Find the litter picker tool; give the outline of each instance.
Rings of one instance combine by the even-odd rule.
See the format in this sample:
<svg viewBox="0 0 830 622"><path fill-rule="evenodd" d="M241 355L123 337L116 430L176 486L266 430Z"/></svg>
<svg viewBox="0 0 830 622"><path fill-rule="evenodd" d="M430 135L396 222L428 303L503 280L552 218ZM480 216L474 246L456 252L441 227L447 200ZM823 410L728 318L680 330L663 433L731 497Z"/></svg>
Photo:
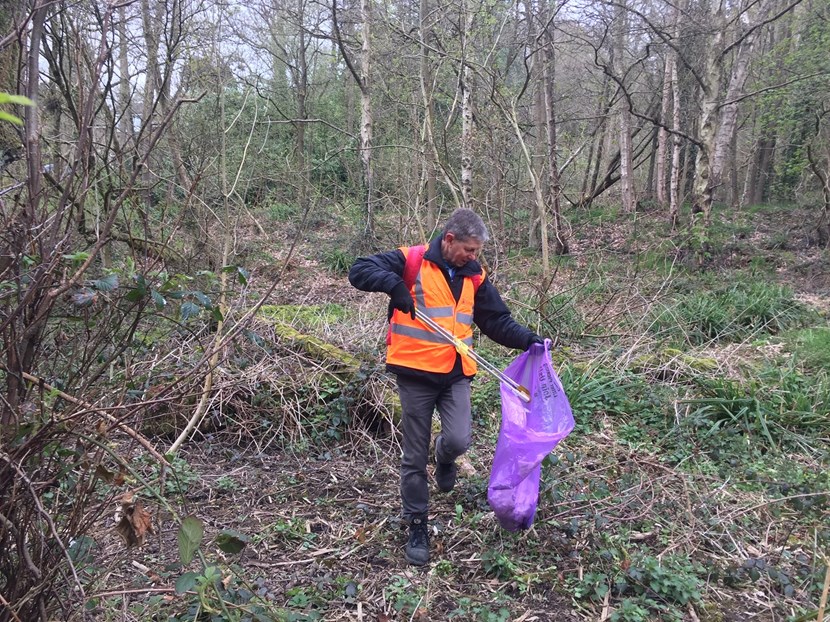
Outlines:
<svg viewBox="0 0 830 622"><path fill-rule="evenodd" d="M434 332L443 338L452 345L462 356L466 356L476 362L479 366L499 380L503 384L507 386L512 392L525 402L530 402L531 397L528 389L513 379L507 376L500 370L491 363L479 355L469 346L431 318L418 308L415 311L416 318L423 322Z"/></svg>

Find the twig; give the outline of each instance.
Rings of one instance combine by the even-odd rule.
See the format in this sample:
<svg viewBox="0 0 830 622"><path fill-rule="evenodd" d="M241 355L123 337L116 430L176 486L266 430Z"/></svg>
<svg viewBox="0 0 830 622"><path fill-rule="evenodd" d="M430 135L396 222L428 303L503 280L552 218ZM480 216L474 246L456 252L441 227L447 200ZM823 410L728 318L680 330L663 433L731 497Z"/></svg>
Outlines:
<svg viewBox="0 0 830 622"><path fill-rule="evenodd" d="M826 573L821 597L817 617L817 622L824 622L824 613L828 598L828 591L830 591L830 561L828 561Z"/></svg>
<svg viewBox="0 0 830 622"><path fill-rule="evenodd" d="M0 604L2 604L6 610L8 610L16 622L22 622L21 620L14 611L11 607L10 603L0 594Z"/></svg>
<svg viewBox="0 0 830 622"><path fill-rule="evenodd" d="M55 542L64 554L76 583L76 587L82 599L85 599L84 589L77 573L75 565L69 553L64 545L50 516L43 506L33 484L32 480L26 475L19 465L14 462L9 454L2 452L0 456L18 475L27 486L38 511L46 523Z"/></svg>
<svg viewBox="0 0 830 622"><path fill-rule="evenodd" d="M160 462L167 464L167 459L155 449L148 439L138 432L109 413L103 410L85 402L60 390L46 382L43 379L26 372L21 372L22 378L51 392L68 402L84 408L101 415L123 431L129 436L138 442L154 456ZM12 373L1 363L0 368L8 373ZM68 421L71 417L66 417L59 421Z"/></svg>
<svg viewBox="0 0 830 622"><path fill-rule="evenodd" d="M166 593L175 591L175 587L147 587L145 588L140 588L120 590L114 590L103 592L98 592L87 597L88 600L131 594L154 593ZM194 592L186 592L190 594Z"/></svg>

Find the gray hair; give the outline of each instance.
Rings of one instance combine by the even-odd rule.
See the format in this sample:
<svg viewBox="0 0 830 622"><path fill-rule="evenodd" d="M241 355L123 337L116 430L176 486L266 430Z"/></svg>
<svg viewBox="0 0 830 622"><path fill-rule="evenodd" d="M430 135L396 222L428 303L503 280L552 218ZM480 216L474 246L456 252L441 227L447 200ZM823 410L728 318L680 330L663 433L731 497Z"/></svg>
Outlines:
<svg viewBox="0 0 830 622"><path fill-rule="evenodd" d="M489 241L489 235L486 226L480 216L470 209L464 208L459 208L452 213L444 226L442 233L442 238L451 231L460 241L465 241L473 238L483 243Z"/></svg>

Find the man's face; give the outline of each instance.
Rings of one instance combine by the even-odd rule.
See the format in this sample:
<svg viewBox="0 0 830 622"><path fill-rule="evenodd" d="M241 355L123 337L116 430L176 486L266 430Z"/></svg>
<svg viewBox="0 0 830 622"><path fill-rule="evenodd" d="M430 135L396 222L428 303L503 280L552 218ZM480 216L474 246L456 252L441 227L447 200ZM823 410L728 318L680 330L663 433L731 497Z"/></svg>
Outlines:
<svg viewBox="0 0 830 622"><path fill-rule="evenodd" d="M456 237L452 232L448 232L444 237L442 241L442 254L444 259L451 266L460 268L470 261L477 259L483 245L482 242L474 238L470 238L466 240L462 240Z"/></svg>

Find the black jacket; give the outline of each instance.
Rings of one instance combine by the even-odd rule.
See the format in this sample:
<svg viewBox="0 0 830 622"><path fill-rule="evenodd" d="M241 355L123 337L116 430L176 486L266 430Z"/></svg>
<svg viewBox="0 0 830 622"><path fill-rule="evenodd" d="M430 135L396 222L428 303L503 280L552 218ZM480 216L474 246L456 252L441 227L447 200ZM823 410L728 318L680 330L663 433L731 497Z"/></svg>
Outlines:
<svg viewBox="0 0 830 622"><path fill-rule="evenodd" d="M494 341L509 348L526 350L538 336L515 321L495 286L486 277L477 290L474 301L473 320L482 333ZM362 291L391 293L394 287L402 281L406 258L400 250L396 249L367 257L358 258L351 268L348 277L351 284ZM457 269L451 280L441 253L441 236L434 238L424 255L423 261L430 261L440 268L445 277L457 302L463 286L463 278L482 273L481 265L476 261L472 261ZM465 377L462 370L461 358L458 354L453 370L445 374L424 371L388 364L387 368L391 373L421 378L425 381L446 385ZM390 304L389 313L391 318L392 309Z"/></svg>

